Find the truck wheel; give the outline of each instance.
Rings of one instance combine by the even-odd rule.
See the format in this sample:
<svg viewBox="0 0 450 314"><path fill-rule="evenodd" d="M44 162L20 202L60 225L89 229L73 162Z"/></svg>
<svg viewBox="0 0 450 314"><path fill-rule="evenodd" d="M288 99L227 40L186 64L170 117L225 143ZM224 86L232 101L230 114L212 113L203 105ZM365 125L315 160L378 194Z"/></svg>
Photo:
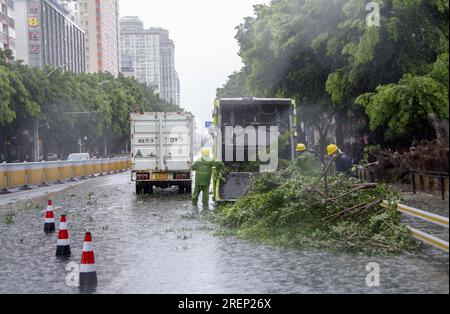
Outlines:
<svg viewBox="0 0 450 314"><path fill-rule="evenodd" d="M147 194L153 194L153 185L150 183L146 183L144 189L144 193Z"/></svg>
<svg viewBox="0 0 450 314"><path fill-rule="evenodd" d="M144 194L144 188L142 184L138 183L136 183L136 195L140 195Z"/></svg>
<svg viewBox="0 0 450 314"><path fill-rule="evenodd" d="M186 193L191 194L192 194L192 181L190 181L186 184L185 189Z"/></svg>

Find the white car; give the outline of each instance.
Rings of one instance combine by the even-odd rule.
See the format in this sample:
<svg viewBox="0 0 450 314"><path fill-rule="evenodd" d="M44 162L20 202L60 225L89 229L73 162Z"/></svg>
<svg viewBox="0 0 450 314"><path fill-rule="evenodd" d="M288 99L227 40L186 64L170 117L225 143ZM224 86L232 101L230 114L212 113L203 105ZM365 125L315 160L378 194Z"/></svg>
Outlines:
<svg viewBox="0 0 450 314"><path fill-rule="evenodd" d="M88 153L74 153L76 154L71 154L69 155L67 160L70 161L83 161L91 159Z"/></svg>

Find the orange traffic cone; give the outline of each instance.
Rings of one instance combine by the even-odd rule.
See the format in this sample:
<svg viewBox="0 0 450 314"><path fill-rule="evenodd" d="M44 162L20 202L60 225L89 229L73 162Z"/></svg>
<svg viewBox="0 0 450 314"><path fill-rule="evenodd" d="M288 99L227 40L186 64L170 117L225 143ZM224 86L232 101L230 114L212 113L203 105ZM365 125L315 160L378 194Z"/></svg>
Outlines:
<svg viewBox="0 0 450 314"><path fill-rule="evenodd" d="M96 266L95 263L94 253L92 245L92 236L90 232L86 232L83 247L81 262L79 277L79 283L80 287L87 286L93 286L97 284Z"/></svg>
<svg viewBox="0 0 450 314"><path fill-rule="evenodd" d="M68 234L66 215L61 215L60 218L59 231L57 244L56 255L58 257L70 257L71 253L70 246L69 232Z"/></svg>
<svg viewBox="0 0 450 314"><path fill-rule="evenodd" d="M55 220L53 210L52 200L48 200L48 204L46 210L45 220L44 227L44 232L47 234L56 232L55 231Z"/></svg>

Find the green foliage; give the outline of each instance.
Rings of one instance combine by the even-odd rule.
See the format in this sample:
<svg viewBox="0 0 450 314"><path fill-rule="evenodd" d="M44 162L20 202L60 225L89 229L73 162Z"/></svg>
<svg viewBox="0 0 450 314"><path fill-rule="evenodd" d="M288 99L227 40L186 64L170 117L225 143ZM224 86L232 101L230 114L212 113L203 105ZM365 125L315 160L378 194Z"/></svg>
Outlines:
<svg viewBox="0 0 450 314"><path fill-rule="evenodd" d="M448 89L449 85L449 55L448 53L444 53L439 55L437 60L434 64L430 73L429 76L442 84Z"/></svg>
<svg viewBox="0 0 450 314"><path fill-rule="evenodd" d="M9 77L8 73L4 67L0 66L0 123L7 122L12 122L16 116L14 112L11 107L11 102L12 96L14 92L13 88L10 86Z"/></svg>
<svg viewBox="0 0 450 314"><path fill-rule="evenodd" d="M415 1L383 0L377 2L380 6L381 19L379 27L366 25L365 18L369 12L365 10L366 0L319 0L315 1L301 0L278 0L266 5L255 6L255 16L246 18L237 28L236 38L240 46L239 54L244 64L243 71L233 74L223 88L219 89L217 95L221 97L248 94L263 97L287 97L297 99L299 120L319 130L321 145L325 143L333 116L339 122L341 117L351 116L360 133L373 134L371 138L381 143L411 143L414 137L418 139L428 138L433 135L431 125L427 118L427 113L434 112L441 118L448 119L448 74L449 6L446 0L419 0ZM413 126L417 123L421 125L414 131ZM418 116L414 117L413 110L418 110Z"/></svg>
<svg viewBox="0 0 450 314"><path fill-rule="evenodd" d="M384 135L386 140L394 140L406 136L413 138L417 135L432 137L434 136L434 130L428 121L429 113L436 113L439 119L448 119L448 87L430 77L422 76L414 76L407 74L400 80L398 84L391 84L380 86L376 89L376 93L366 94L359 97L356 102L365 107L367 113L370 118L370 127L373 131L379 128L384 128Z"/></svg>
<svg viewBox="0 0 450 314"><path fill-rule="evenodd" d="M309 189L317 180L317 176L303 176L300 171L293 167L272 173L263 174L255 179L249 194L233 204L225 205L219 207L215 216L215 221L230 229L239 236L277 246L292 248L324 249L334 251L377 253L388 253L415 249L416 245L406 227L401 222L401 216L394 206L385 208L378 205L364 207L360 210L348 211L359 204L370 204L380 199L385 199L393 203L398 197L397 193L388 186L380 184L377 188L360 190L339 199L336 203L329 201L325 201L321 195ZM328 177L329 194L330 198L339 196L347 192L357 183L356 179L350 179L340 175L335 177ZM324 186L320 184L318 188L323 190Z"/></svg>
<svg viewBox="0 0 450 314"><path fill-rule="evenodd" d="M237 98L241 97L250 96L246 87L246 76L245 69L240 70L242 71L235 72L229 76L226 84L222 88L218 88L216 94L216 98Z"/></svg>
<svg viewBox="0 0 450 314"><path fill-rule="evenodd" d="M90 154L103 155L105 144L109 147L108 154L119 153L124 150L129 139L129 113L139 111L179 111L179 107L164 102L148 87L133 78L127 78L121 75L115 77L108 73L90 74L77 74L47 67L43 69L31 68L19 62L12 62L9 51L0 51L0 155L4 155L6 148L4 144L9 137L16 136L24 130L32 131L34 119L39 118L41 140L42 138L45 151L64 155L78 151L79 147L78 140L87 136L87 143L83 143ZM72 114L82 112L86 114Z"/></svg>
<svg viewBox="0 0 450 314"><path fill-rule="evenodd" d="M360 163L363 164L361 165L368 164L370 161L371 156L373 159L374 155L373 154L381 150L381 146L379 145L367 145L369 146L365 146L363 152L363 157Z"/></svg>
<svg viewBox="0 0 450 314"><path fill-rule="evenodd" d="M14 223L13 218L14 218L16 214L14 212L10 211L11 212L8 212L4 215L3 220L3 221L6 225L10 225Z"/></svg>

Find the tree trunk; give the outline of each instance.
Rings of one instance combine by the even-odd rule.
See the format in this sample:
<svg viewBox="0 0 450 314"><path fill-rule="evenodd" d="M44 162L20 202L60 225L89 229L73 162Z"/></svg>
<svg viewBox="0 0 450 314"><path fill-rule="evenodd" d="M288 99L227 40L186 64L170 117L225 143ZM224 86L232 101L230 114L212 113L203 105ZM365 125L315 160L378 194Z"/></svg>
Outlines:
<svg viewBox="0 0 450 314"><path fill-rule="evenodd" d="M447 144L448 146L449 136L449 125L448 121L440 121L438 118L436 113L433 112L429 114L429 118L431 122L436 134L436 138L439 144L443 145Z"/></svg>
<svg viewBox="0 0 450 314"><path fill-rule="evenodd" d="M345 124L346 126L347 120L347 111L344 109L338 109L336 113L336 124L335 128L336 144L339 148L344 149L344 142L346 135L344 129Z"/></svg>
<svg viewBox="0 0 450 314"><path fill-rule="evenodd" d="M299 120L297 123L296 129L298 134L297 139L297 143L305 143L306 145L306 136L304 131L301 126L301 122Z"/></svg>
<svg viewBox="0 0 450 314"><path fill-rule="evenodd" d="M324 164L325 158L325 154L327 142L327 132L322 131L324 130L319 130L319 152L318 152L320 160L321 163Z"/></svg>

